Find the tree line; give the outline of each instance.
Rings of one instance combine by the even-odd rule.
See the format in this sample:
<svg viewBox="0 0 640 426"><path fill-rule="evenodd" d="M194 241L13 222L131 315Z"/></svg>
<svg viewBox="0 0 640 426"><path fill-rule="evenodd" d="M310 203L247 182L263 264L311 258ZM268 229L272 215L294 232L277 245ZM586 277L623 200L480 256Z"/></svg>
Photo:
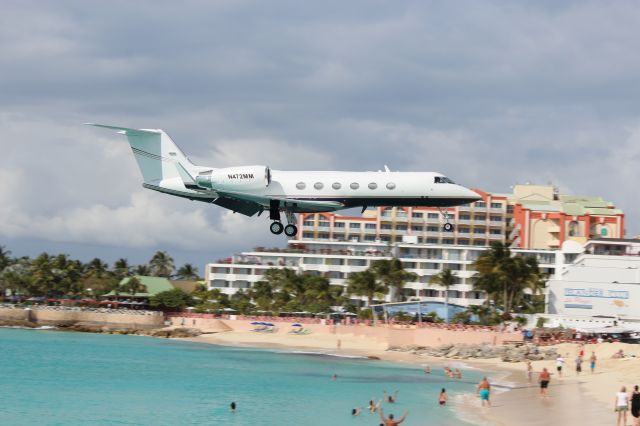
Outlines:
<svg viewBox="0 0 640 426"><path fill-rule="evenodd" d="M0 246L0 296L6 295L8 290L13 295L19 295L27 297L53 297L98 296L113 291L131 293L132 288L119 288L123 278L135 275L154 276L187 280L199 280L198 268L187 262L176 270L173 258L166 251L157 251L146 264L131 265L126 258L120 258L110 265L99 258L94 258L88 262L72 259L66 254L51 255L47 253L43 253L33 258L27 256L19 257L12 257L11 252L4 246ZM128 286L136 285L136 280L129 280Z"/></svg>

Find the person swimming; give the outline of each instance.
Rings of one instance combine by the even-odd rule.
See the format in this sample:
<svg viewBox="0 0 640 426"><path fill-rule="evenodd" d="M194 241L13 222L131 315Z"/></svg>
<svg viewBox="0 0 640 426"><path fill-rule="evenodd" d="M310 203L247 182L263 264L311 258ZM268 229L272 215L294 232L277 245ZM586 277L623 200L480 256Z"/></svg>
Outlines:
<svg viewBox="0 0 640 426"><path fill-rule="evenodd" d="M236 404L235 402L231 402L230 407L231 412L234 413L236 412Z"/></svg>
<svg viewBox="0 0 640 426"><path fill-rule="evenodd" d="M385 418L382 407L381 409L380 407L379 414L380 418L382 421L384 426L396 426L403 422L408 414L408 410L407 412L406 410L402 417L397 420L396 421L393 414L389 414L389 418Z"/></svg>
<svg viewBox="0 0 640 426"><path fill-rule="evenodd" d="M442 389L439 396L439 405L442 406L446 405L447 399L446 389L444 388L442 388Z"/></svg>
<svg viewBox="0 0 640 426"><path fill-rule="evenodd" d="M356 416L360 415L361 411L362 410L358 407L354 408L353 408L351 412L352 416Z"/></svg>

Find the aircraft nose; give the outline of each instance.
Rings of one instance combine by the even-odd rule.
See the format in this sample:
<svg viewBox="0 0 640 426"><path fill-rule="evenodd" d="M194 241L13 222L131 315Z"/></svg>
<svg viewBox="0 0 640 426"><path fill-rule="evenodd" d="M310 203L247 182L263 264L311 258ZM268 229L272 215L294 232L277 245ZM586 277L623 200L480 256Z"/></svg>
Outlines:
<svg viewBox="0 0 640 426"><path fill-rule="evenodd" d="M472 190L467 188L464 188L464 196L469 199L469 202L474 202L482 199L482 198L479 194Z"/></svg>

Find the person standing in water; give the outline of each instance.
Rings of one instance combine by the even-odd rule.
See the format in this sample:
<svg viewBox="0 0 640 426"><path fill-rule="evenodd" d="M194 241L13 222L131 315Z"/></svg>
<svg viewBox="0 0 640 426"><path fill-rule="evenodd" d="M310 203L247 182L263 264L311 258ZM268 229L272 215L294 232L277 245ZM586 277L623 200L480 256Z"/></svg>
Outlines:
<svg viewBox="0 0 640 426"><path fill-rule="evenodd" d="M403 422L408 414L408 411L405 411L405 412L402 417L401 417L397 420L396 421L393 414L389 414L389 418L385 418L382 407L379 410L379 414L380 418L384 425L385 426L396 426Z"/></svg>
<svg viewBox="0 0 640 426"><path fill-rule="evenodd" d="M235 413L236 411L236 403L234 402L233 401L230 405L230 409L232 413Z"/></svg>
<svg viewBox="0 0 640 426"><path fill-rule="evenodd" d="M442 388L442 389L439 396L439 405L442 406L446 405L447 399L446 389L444 388Z"/></svg>
<svg viewBox="0 0 640 426"><path fill-rule="evenodd" d="M490 384L485 376L482 381L478 384L477 388L478 394L481 400L481 404L484 408L485 405L489 407L491 406L490 399Z"/></svg>

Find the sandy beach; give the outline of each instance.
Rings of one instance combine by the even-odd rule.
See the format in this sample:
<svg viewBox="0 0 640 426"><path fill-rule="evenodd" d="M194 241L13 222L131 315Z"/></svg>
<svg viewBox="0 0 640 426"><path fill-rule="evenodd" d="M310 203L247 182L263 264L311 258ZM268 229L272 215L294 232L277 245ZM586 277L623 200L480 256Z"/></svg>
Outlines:
<svg viewBox="0 0 640 426"><path fill-rule="evenodd" d="M635 345L616 343L604 343L584 346L586 362L580 375L576 375L574 360L580 348L577 344L562 344L556 346L565 359L564 377L558 378L555 367L555 361L536 361L532 362L535 373L546 367L552 374L549 396L545 398L540 397L536 373L531 384L527 382L524 363L504 363L500 359L478 360L462 360L425 357L403 352L387 351L387 343L356 336L347 337L328 333L314 333L306 335L295 335L283 333L259 333L248 331L228 331L204 335L187 339L195 342L224 345L278 348L292 350L310 350L334 354L375 357L387 361L437 366L456 363L463 363L471 367L489 371L494 385L491 408L482 408L475 394L475 388L470 387L468 395L451 398L451 402L466 420L473 423L487 425L614 425L613 399L620 386L625 385L630 390L633 385L640 382L640 358L611 359L612 355L621 348L627 355L640 356L640 349ZM598 358L595 374L589 372L588 359L593 350Z"/></svg>

